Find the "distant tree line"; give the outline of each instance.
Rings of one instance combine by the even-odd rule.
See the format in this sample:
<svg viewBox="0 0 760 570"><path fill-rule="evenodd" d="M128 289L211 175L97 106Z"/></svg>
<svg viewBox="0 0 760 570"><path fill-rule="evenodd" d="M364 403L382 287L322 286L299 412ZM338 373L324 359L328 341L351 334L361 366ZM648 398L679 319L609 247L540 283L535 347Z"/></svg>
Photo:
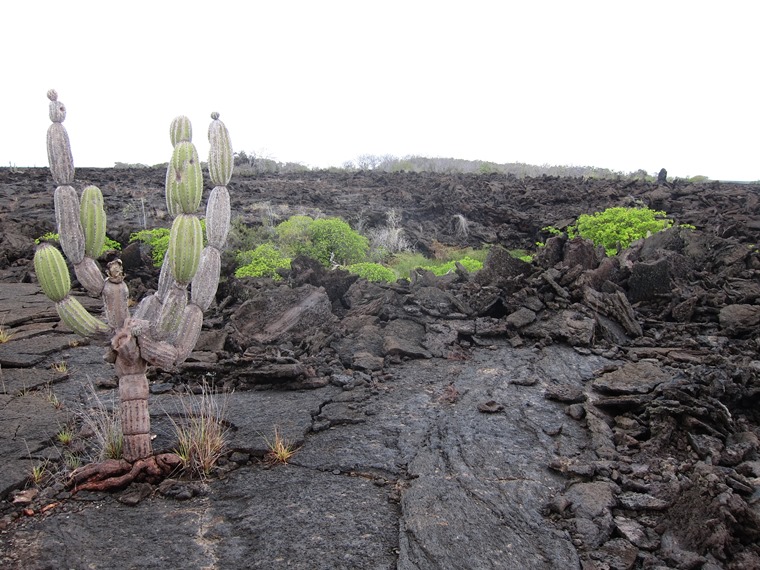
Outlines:
<svg viewBox="0 0 760 570"><path fill-rule="evenodd" d="M280 162L270 157L266 157L242 151L235 154L235 166L241 170L256 173L281 173L304 172L312 170L346 171L351 172L364 171L393 172L425 172L449 174L495 174L512 175L519 178L549 176L601 178L617 179L622 178L654 182L658 181L658 174L651 174L642 169L628 173L593 166L535 165L523 163L499 163L487 161L458 159L452 158L412 156L398 157L391 155L383 155L361 154L353 160L344 162L342 166L325 169L312 169L303 164L295 162ZM707 182L710 178L700 175L689 178L690 182ZM663 168L659 173L660 177L665 172Z"/></svg>

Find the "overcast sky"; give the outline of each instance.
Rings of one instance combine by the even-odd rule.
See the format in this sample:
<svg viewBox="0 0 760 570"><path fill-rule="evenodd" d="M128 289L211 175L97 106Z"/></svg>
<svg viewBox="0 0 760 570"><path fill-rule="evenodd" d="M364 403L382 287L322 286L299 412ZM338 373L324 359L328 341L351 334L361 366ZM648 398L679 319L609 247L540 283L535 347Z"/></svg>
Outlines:
<svg viewBox="0 0 760 570"><path fill-rule="evenodd" d="M66 120L76 165L109 167L118 162L154 164L168 161L172 151L167 128L176 114L190 117L201 157L209 151L206 135L210 112L218 111L229 128L234 148L313 166L338 166L362 154L412 155L537 164L598 166L626 172L642 169L654 174L664 166L672 176L702 175L725 180L760 180L760 87L757 38L758 6L756 1L479 1L224 1L29 1L3 3L1 110L0 166L46 166L47 90L54 87L69 111Z"/></svg>

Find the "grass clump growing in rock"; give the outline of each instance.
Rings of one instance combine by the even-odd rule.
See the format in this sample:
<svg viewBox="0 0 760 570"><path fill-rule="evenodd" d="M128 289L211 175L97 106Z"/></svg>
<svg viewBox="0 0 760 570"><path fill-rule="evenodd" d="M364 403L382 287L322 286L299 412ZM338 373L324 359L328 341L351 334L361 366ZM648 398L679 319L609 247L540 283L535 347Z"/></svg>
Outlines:
<svg viewBox="0 0 760 570"><path fill-rule="evenodd" d="M204 384L199 399L193 403L188 403L188 398L183 398L181 415L184 419L178 422L172 419L177 439L177 445L175 452L180 458L186 472L193 476L204 478L208 477L223 454L227 446L227 429L225 419L225 402L220 403L217 398L212 392L210 387Z"/></svg>
<svg viewBox="0 0 760 570"><path fill-rule="evenodd" d="M109 406L99 397L93 385L89 384L88 389L89 395L93 403L91 407L80 410L77 414L82 425L82 432L89 441L90 454L94 460L99 461L110 459L121 459L123 455L123 438L119 411L113 405Z"/></svg>
<svg viewBox="0 0 760 570"><path fill-rule="evenodd" d="M0 344L3 344L8 342L12 339L13 335L13 333L8 331L5 327L0 327Z"/></svg>
<svg viewBox="0 0 760 570"><path fill-rule="evenodd" d="M376 282L387 282L392 283L396 281L397 277L394 271L378 263L366 262L362 262L347 266L346 268L349 272L357 275L369 281Z"/></svg>
<svg viewBox="0 0 760 570"><path fill-rule="evenodd" d="M281 434L278 427L274 427L274 436L272 440L265 437L265 442L269 450L266 455L265 459L268 464L287 464L292 457L300 448L296 447L290 442L285 439Z"/></svg>

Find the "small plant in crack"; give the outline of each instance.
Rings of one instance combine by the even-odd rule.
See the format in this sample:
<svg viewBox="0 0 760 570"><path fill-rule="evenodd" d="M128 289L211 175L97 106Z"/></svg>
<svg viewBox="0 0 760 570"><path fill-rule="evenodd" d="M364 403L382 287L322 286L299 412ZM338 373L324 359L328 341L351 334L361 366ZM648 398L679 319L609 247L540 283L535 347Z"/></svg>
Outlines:
<svg viewBox="0 0 760 570"><path fill-rule="evenodd" d="M51 385L47 383L46 392L46 397L48 402L57 410L61 410L63 407L63 403L54 392Z"/></svg>
<svg viewBox="0 0 760 570"><path fill-rule="evenodd" d="M183 420L177 421L170 417L178 441L175 453L179 456L186 471L192 476L197 476L203 479L208 477L224 453L227 447L227 427L225 419L226 407L226 401L220 403L207 384L204 384L200 397L195 403L188 403L185 397L182 401L182 412Z"/></svg>
<svg viewBox="0 0 760 570"><path fill-rule="evenodd" d="M44 482L48 475L48 466L49 460L44 460L46 461L39 462L32 466L30 477L31 483L36 486L40 486Z"/></svg>
<svg viewBox="0 0 760 570"><path fill-rule="evenodd" d="M294 454L300 449L283 437L278 427L275 425L273 439L264 437L265 442L269 451L267 453L265 457L265 461L270 464L287 464Z"/></svg>
<svg viewBox="0 0 760 570"><path fill-rule="evenodd" d="M0 326L0 344L3 344L10 341L13 337L13 333L8 331L5 327Z"/></svg>
<svg viewBox="0 0 760 570"><path fill-rule="evenodd" d="M61 374L65 374L69 372L68 364L64 361L60 361L62 362L57 362L52 364L51 367L53 370Z"/></svg>
<svg viewBox="0 0 760 570"><path fill-rule="evenodd" d="M75 436L74 430L69 426L64 426L56 435L56 439L61 445L66 446L71 445L74 440Z"/></svg>

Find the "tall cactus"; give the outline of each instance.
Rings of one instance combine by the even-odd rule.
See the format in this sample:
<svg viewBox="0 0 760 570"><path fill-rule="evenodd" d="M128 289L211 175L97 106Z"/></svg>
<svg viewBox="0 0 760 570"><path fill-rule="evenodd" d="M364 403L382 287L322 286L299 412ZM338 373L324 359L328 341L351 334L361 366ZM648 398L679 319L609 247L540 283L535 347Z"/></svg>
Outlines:
<svg viewBox="0 0 760 570"><path fill-rule="evenodd" d="M67 112L54 90L49 90L51 123L47 136L48 156L52 175L57 186L54 197L56 219L62 250L73 266L77 279L90 294L103 299L105 320L92 316L70 292L71 283L66 261L58 249L43 243L35 252L34 267L43 292L55 303L59 316L74 331L80 335L110 340L108 360L113 363L118 377L124 460L131 463L152 456L146 371L148 364L169 369L184 361L195 346L201 330L203 314L215 297L220 275L220 255L230 227L230 201L227 186L232 173L233 157L229 134L216 112L211 114L209 171L214 187L209 198L206 213L208 245L203 249L200 222L196 214L202 197L203 185L202 168L192 139L192 128L188 117L178 117L171 124L170 135L174 151L166 174L166 199L169 212L175 217L170 234L170 245L161 272L158 291L142 300L132 316L128 308L128 293L120 260L110 261L104 276L96 260L104 243L106 222L102 193L95 185L85 188L80 199L73 187L74 167L68 135L63 123Z"/></svg>

